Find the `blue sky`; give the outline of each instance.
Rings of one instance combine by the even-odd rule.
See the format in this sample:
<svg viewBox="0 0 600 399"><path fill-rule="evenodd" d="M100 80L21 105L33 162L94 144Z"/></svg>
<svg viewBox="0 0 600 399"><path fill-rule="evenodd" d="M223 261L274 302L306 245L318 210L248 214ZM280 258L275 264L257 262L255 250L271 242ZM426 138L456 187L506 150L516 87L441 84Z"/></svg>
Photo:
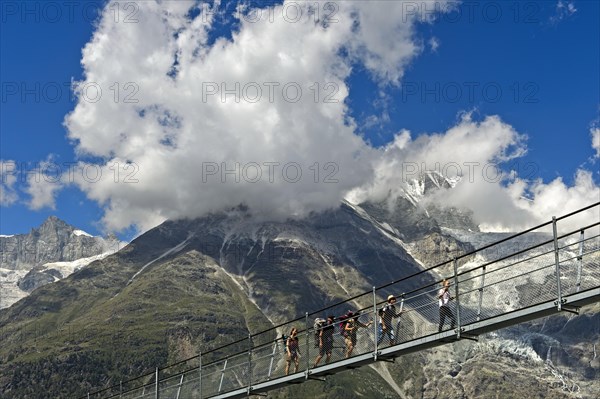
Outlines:
<svg viewBox="0 0 600 399"><path fill-rule="evenodd" d="M574 185L577 169L590 170L596 187L600 179L590 129L598 120L600 101L600 3L593 1L542 1L521 3L505 2L463 2L456 11L438 15L435 21L416 23L411 38L421 49L402 69L403 75L397 84L384 81L360 61L352 62L352 71L345 81L349 89L347 116L354 118L358 134L375 148L384 148L403 129L410 130L413 139L422 134L444 133L459 123L461 112L472 112L473 121L480 122L490 115L497 115L520 134L526 135L527 153L502 166L516 169L524 180L541 179L546 184L560 176L567 186ZM74 185L67 185L57 190L53 203L33 209L26 179L35 173L36 163L48 161L67 170L69 164L78 161L95 162L102 156L78 151L63 122L67 114L75 109L77 101L70 88L71 82L83 79L82 49L98 28L99 12L106 2L81 2L73 10L58 2L51 9L42 2L2 2L0 42L2 95L0 117L0 160L13 162L18 171L8 173L4 163L3 180L11 173L18 179L8 187L5 179L2 189L13 196L0 207L0 234L24 233L53 214L93 234L106 232L106 224L102 222L108 203ZM231 40L232 18L226 15L213 26L210 43L221 36ZM119 236L128 240L137 229L120 226ZM128 199L127 207L135 208L138 204ZM172 216L167 212L158 212L166 218ZM234 9L230 3L221 10ZM126 18L125 9L118 18Z"/></svg>

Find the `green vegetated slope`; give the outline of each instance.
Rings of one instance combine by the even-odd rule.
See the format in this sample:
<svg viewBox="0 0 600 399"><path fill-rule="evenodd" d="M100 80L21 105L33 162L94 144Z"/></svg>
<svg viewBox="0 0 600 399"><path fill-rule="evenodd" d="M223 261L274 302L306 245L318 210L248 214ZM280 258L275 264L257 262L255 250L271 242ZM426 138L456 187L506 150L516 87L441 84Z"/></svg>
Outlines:
<svg viewBox="0 0 600 399"><path fill-rule="evenodd" d="M88 277L90 270L36 291L28 300L40 305L43 310L34 314L28 312L30 308L20 303L2 315L2 344L0 351L3 366L0 381L4 397L24 398L63 397L102 387L170 363L195 355L199 347L215 347L232 341L232 337L242 337L270 325L263 315L247 298L230 278L209 258L195 251L190 251L167 262L149 268L128 284L126 277L120 274L110 277L111 271L128 268L120 256L115 256L90 266L93 271L102 271L102 278ZM112 282L103 287L99 286L108 279Z"/></svg>

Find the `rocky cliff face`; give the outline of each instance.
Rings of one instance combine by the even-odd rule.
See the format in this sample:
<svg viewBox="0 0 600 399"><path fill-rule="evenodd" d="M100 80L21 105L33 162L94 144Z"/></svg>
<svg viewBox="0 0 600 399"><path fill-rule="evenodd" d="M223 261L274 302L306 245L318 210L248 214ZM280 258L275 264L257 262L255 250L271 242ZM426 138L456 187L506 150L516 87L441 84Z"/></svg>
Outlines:
<svg viewBox="0 0 600 399"><path fill-rule="evenodd" d="M92 236L51 215L39 228L34 228L27 234L7 236L0 236L0 308L6 308L27 295L40 286L60 280L85 265L117 251L123 245L114 235L105 238Z"/></svg>
<svg viewBox="0 0 600 399"><path fill-rule="evenodd" d="M0 268L11 270L28 270L35 266L40 266L46 263L72 261L83 258L91 257L110 250L116 253L118 241L114 236L104 239L100 237L94 237L70 225L52 215L38 228L32 229L29 233L10 236L0 236Z"/></svg>

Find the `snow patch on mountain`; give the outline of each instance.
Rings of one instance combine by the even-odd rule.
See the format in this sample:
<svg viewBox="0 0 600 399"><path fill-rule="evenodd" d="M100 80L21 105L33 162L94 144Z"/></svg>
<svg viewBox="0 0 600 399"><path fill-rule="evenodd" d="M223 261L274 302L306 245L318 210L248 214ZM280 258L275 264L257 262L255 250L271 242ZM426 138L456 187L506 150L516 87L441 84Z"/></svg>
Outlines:
<svg viewBox="0 0 600 399"><path fill-rule="evenodd" d="M372 217L362 208L360 206L346 201L345 204L355 211L360 217L367 221L374 226L383 234L390 239L401 246L406 249L405 243L399 238L399 231L386 222L381 222L381 223Z"/></svg>
<svg viewBox="0 0 600 399"><path fill-rule="evenodd" d="M113 251L108 251L101 254L89 257L78 259L74 261L64 262L53 262L47 263L42 266L45 268L40 271L51 269L59 271L64 278L76 271L89 264L97 260L101 260L115 252ZM57 277L56 280L60 280Z"/></svg>
<svg viewBox="0 0 600 399"><path fill-rule="evenodd" d="M158 261L168 256L178 252L182 250L188 243L193 236L194 235L190 235L185 240L174 247L166 251L159 256L142 266L130 279L127 284L127 285L131 284L136 277L142 273L145 269L153 264Z"/></svg>
<svg viewBox="0 0 600 399"><path fill-rule="evenodd" d="M14 303L30 294L18 288L18 282L29 272L25 270L15 270L0 268L0 309L6 308L10 306Z"/></svg>
<svg viewBox="0 0 600 399"><path fill-rule="evenodd" d="M276 237L271 241L276 242L287 242L292 244L291 247L310 247L310 244L303 240L297 237L291 236L285 236L279 235L281 236Z"/></svg>
<svg viewBox="0 0 600 399"><path fill-rule="evenodd" d="M94 236L82 230L75 229L72 233L73 234L77 236L83 236L90 237L94 237Z"/></svg>
<svg viewBox="0 0 600 399"><path fill-rule="evenodd" d="M0 268L0 309L9 307L21 299L27 297L30 293L20 288L19 283L31 272L28 270L13 270ZM66 277L85 266L95 261L103 259L115 251L108 251L101 254L66 262L50 262L35 268L36 273L43 273L53 277L54 282ZM61 278L57 277L55 272L58 272ZM54 273L45 273L53 270Z"/></svg>

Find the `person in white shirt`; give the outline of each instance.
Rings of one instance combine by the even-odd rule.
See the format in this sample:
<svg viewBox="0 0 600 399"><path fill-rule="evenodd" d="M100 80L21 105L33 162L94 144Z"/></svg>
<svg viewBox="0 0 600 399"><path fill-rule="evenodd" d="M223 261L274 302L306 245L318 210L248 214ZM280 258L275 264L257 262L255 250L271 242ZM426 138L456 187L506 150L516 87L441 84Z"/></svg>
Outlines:
<svg viewBox="0 0 600 399"><path fill-rule="evenodd" d="M439 315L439 323L438 332L441 332L445 322L447 316L451 321L451 329L454 329L455 325L455 317L451 310L449 306L449 301L455 298L450 295L449 290L450 283L448 280L444 280L442 284L442 289L440 289L438 293Z"/></svg>

